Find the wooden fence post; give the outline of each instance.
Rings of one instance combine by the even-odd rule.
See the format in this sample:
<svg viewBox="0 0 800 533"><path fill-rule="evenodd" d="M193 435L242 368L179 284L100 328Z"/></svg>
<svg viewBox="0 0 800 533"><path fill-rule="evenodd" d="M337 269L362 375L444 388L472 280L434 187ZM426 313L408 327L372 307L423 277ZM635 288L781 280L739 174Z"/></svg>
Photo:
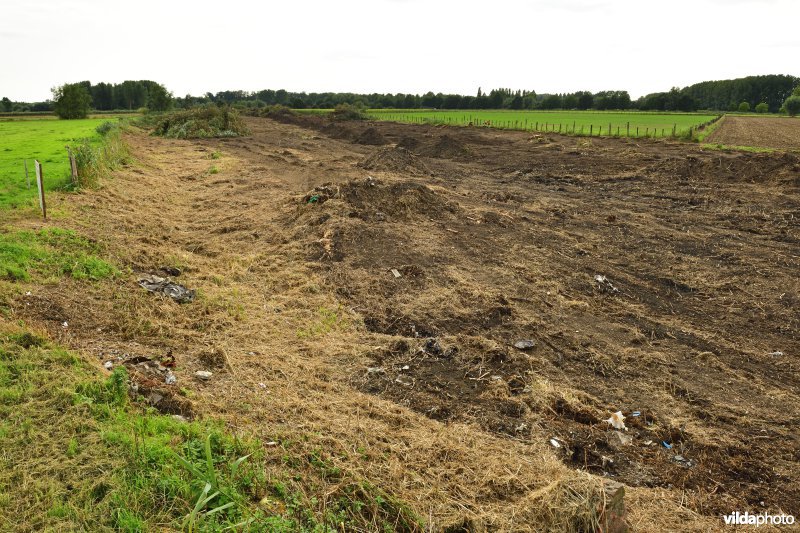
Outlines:
<svg viewBox="0 0 800 533"><path fill-rule="evenodd" d="M626 129L626 137L630 137L630 122L627 122Z"/></svg>
<svg viewBox="0 0 800 533"><path fill-rule="evenodd" d="M27 159L25 159L24 162L25 177L26 177L27 188L30 189L31 187L28 169L27 164Z"/></svg>
<svg viewBox="0 0 800 533"><path fill-rule="evenodd" d="M592 136L593 132L593 125L590 125L590 129L589 136Z"/></svg>
<svg viewBox="0 0 800 533"><path fill-rule="evenodd" d="M73 186L78 186L78 175L76 161L74 155L71 150L69 146L65 146L67 151L70 164L71 173L71 177Z"/></svg>
<svg viewBox="0 0 800 533"><path fill-rule="evenodd" d="M678 125L674 124L673 126L672 133L672 137L675 137L676 135L676 126Z"/></svg>
<svg viewBox="0 0 800 533"><path fill-rule="evenodd" d="M46 210L46 206L44 186L43 179L43 170L41 165L38 160L35 160L35 167L36 177L39 195L40 205L44 219L47 220Z"/></svg>

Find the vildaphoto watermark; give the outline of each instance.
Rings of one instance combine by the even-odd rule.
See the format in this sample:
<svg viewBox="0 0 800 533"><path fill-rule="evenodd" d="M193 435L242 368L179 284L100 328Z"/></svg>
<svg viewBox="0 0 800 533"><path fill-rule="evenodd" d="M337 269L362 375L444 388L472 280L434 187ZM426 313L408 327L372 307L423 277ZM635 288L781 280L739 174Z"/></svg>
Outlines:
<svg viewBox="0 0 800 533"><path fill-rule="evenodd" d="M737 511L727 515L723 515L723 520L726 525L753 525L757 526L766 525L793 525L795 522L795 518L793 515L779 514L774 515L767 513L752 514L748 512L741 513Z"/></svg>

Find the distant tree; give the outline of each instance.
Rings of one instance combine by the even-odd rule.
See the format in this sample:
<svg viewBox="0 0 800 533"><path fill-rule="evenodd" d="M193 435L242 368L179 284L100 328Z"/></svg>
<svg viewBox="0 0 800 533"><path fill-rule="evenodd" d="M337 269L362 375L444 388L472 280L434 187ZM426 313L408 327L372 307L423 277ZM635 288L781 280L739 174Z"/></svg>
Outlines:
<svg viewBox="0 0 800 533"><path fill-rule="evenodd" d="M80 83L66 84L52 89L54 110L59 117L63 119L68 119L85 118L90 110L91 100L91 96L85 85Z"/></svg>
<svg viewBox="0 0 800 533"><path fill-rule="evenodd" d="M750 105L747 101L742 101L738 106L738 111L741 112L749 112L750 110Z"/></svg>
<svg viewBox="0 0 800 533"><path fill-rule="evenodd" d="M545 96L541 102L541 109L553 110L562 108L563 102L561 95L556 94L550 94Z"/></svg>
<svg viewBox="0 0 800 533"><path fill-rule="evenodd" d="M166 111L172 107L173 103L173 99L171 93L169 93L165 87L159 84L155 83L149 87L147 105L148 111L161 112Z"/></svg>
<svg viewBox="0 0 800 533"><path fill-rule="evenodd" d="M577 106L576 106L578 110L587 110L592 108L593 104L594 98L592 93L587 91L581 91L574 93L577 98Z"/></svg>
<svg viewBox="0 0 800 533"><path fill-rule="evenodd" d="M760 103L755 106L755 111L758 113L766 113L769 111L769 107L767 103L763 102Z"/></svg>
<svg viewBox="0 0 800 533"><path fill-rule="evenodd" d="M796 86L792 92L792 96L800 96L800 85Z"/></svg>
<svg viewBox="0 0 800 533"><path fill-rule="evenodd" d="M442 105L443 109L457 109L461 108L462 101L462 97L458 95L452 94L448 94L444 99Z"/></svg>
<svg viewBox="0 0 800 533"><path fill-rule="evenodd" d="M785 100L783 106L788 114L793 117L800 113L800 96L791 96Z"/></svg>
<svg viewBox="0 0 800 533"><path fill-rule="evenodd" d="M4 112L11 112L13 107L13 103L11 101L8 97L3 97L0 103Z"/></svg>

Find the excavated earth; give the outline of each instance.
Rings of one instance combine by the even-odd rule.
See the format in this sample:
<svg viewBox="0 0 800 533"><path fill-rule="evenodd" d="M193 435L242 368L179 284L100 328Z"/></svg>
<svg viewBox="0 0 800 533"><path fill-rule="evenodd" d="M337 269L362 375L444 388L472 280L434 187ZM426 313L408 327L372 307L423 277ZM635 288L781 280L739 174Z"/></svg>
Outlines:
<svg viewBox="0 0 800 533"><path fill-rule="evenodd" d="M414 494L431 523L445 525L461 515L478 516L497 529L526 529L524 517L497 519L509 502L523 502L526 470L547 453L568 467L632 486L629 511L642 530L658 526L656 518L643 516L657 498L689 513L685 529L707 529L733 510L800 512L800 336L800 159L795 154L706 151L678 142L576 138L476 128L451 128L385 123L330 124L304 116L282 122L249 118L250 138L174 142L135 134L128 139L142 163L81 203L90 216L82 229L112 247L133 272L153 272L164 263L181 263L185 283L201 290L200 303L147 308L150 297L80 306L63 297L51 329L68 319L77 332L64 340L106 358L112 349L153 353L173 349L179 383L190 382L194 370L211 368L219 375L197 388L195 399L169 402L175 412L227 413L238 425L299 424L341 441L355 438L366 423L371 446L385 446L366 473L403 495ZM448 439L472 445L458 457L447 457ZM606 420L617 411L624 413L626 429L617 431ZM214 152L222 154L217 175L206 172ZM134 311L136 324L113 318ZM253 406L246 415L231 404Z"/></svg>
<svg viewBox="0 0 800 533"><path fill-rule="evenodd" d="M719 125L705 141L712 143L717 143L730 146L742 146L778 149L796 152L800 151L800 119L785 117L730 116L725 116Z"/></svg>

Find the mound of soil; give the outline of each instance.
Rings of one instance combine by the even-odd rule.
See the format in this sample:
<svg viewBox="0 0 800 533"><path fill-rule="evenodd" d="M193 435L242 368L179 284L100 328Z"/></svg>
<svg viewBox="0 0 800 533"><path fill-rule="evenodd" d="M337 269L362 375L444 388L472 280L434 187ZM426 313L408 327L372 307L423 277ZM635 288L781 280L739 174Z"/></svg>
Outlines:
<svg viewBox="0 0 800 533"><path fill-rule="evenodd" d="M419 147L419 140L415 138L406 136L401 139L397 144L398 147L403 148L410 150L413 150Z"/></svg>
<svg viewBox="0 0 800 533"><path fill-rule="evenodd" d="M346 127L336 123L330 123L319 130L324 134L332 138L341 139L352 140L356 138L356 133L350 129Z"/></svg>
<svg viewBox="0 0 800 533"><path fill-rule="evenodd" d="M359 163L359 167L369 170L376 170L402 172L414 174L429 174L429 171L422 161L407 149L398 146L394 148L383 148L365 158L362 162Z"/></svg>
<svg viewBox="0 0 800 533"><path fill-rule="evenodd" d="M339 191L339 195L354 209L359 211L380 212L391 218L397 218L402 220L441 218L458 211L458 204L450 201L441 193L419 183L408 181L397 182L386 185L382 185L371 179L364 181L351 182L342 186Z"/></svg>
<svg viewBox="0 0 800 533"><path fill-rule="evenodd" d="M381 134L374 128L368 128L359 135L355 140L356 143L364 145L373 145L380 146L385 145L389 143L385 137Z"/></svg>
<svg viewBox="0 0 800 533"><path fill-rule="evenodd" d="M450 159L463 157L469 154L468 148L458 140L448 135L443 135L433 146L429 147L422 151L422 155L439 158L448 158Z"/></svg>

